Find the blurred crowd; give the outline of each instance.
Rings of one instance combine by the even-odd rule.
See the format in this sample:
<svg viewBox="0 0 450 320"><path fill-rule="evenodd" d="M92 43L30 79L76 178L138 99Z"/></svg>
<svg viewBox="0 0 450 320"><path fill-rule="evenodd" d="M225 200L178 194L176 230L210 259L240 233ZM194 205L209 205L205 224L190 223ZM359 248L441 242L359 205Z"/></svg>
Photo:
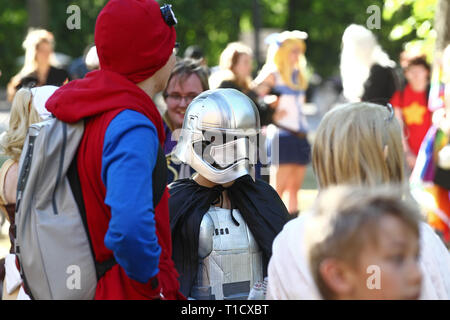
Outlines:
<svg viewBox="0 0 450 320"><path fill-rule="evenodd" d="M340 80L332 84L331 94L327 89L331 80L324 83L319 90L316 85L308 87L308 80L311 76L307 69L306 44L307 34L299 31L287 31L267 37L265 41L268 47L266 61L261 70L255 70L252 49L244 43L232 42L221 52L218 66L209 66L201 48L195 45L189 46L180 58L159 101L158 107L164 117L166 132L165 152L168 156L177 142L170 133L182 127L185 109L198 94L209 89L222 88L234 88L246 94L258 108L265 138L269 134L268 147L270 151L270 140L275 139L279 141L279 154L270 162L278 168L270 181L269 161L258 163L257 176L275 184L277 192L286 198L289 212L296 217L299 209L298 194L303 182L307 165L310 161L310 142L308 138L307 103L313 102L320 117L327 111L335 106L346 102L367 101L386 105L390 103L394 108L395 115L403 129L405 138L403 142L408 172L412 172L416 164L420 147L429 129L434 124L446 131L444 104L445 64L449 51L435 58L433 71L425 55L416 50L404 51L399 55L399 64L393 61L382 49L371 31L359 25L351 25L345 31L342 38L342 49L340 67ZM56 61L54 51L55 41L51 32L42 29L29 32L23 43L25 51L25 62L19 73L12 78L7 87L7 99L11 102L18 88L48 85L61 86L73 79L83 78L87 73L100 67L95 45L88 45L83 56L75 59L65 68L55 67L61 64ZM169 169L169 182L192 174L189 168L173 164ZM442 196L436 205L448 216L448 204L442 204ZM448 229L443 222L440 229L448 234ZM316 101L328 98L328 102L322 105Z"/></svg>
<svg viewBox="0 0 450 320"><path fill-rule="evenodd" d="M245 95L257 109L260 124L258 160L251 175L272 185L284 203L290 221L274 235L272 254L260 283L255 282L250 296L263 287L270 299L309 299L321 297L327 299L383 298L388 299L450 299L450 271L442 269L450 260L443 244L450 246L450 45L430 61L419 52L402 51L397 64L381 47L374 34L363 26L351 24L343 32L339 80L324 81L321 86L311 83L312 76L307 61L307 33L298 30L275 33L265 39L268 48L264 65L256 71L252 48L241 42L230 42L222 52L217 66L210 66L200 47L193 45L177 56L165 86L154 100L162 118L165 137L163 148L167 163L167 184L195 177L196 171L188 161L178 161L174 155L182 129L187 126L188 107L198 96L217 89L234 89ZM28 126L45 118L45 102L58 88L103 69L95 45L88 45L84 54L65 68L58 67L54 52L55 40L51 32L42 29L29 32L23 43L25 58L23 67L10 81L7 88L8 100L12 102L9 128L2 136L3 154L0 185L3 214L13 224L16 185L8 189L9 181L18 178L18 165ZM314 207L307 213L300 212L299 198L308 165L312 165L320 191L330 188L320 194ZM353 268L356 261L367 261L389 264L382 291L370 291L366 286L367 271ZM312 103L321 120L317 129L308 122L308 106ZM41 104L37 93L27 89L52 86ZM381 188L385 183L394 184L397 188ZM183 293L187 298L195 294L188 290ZM296 244L303 236L305 247ZM393 256L386 262L383 255Z"/></svg>

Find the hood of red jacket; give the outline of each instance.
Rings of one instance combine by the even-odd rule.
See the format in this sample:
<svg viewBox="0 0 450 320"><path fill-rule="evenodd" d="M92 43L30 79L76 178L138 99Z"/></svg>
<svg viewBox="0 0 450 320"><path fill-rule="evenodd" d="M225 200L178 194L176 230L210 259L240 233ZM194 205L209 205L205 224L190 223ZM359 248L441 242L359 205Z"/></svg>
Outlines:
<svg viewBox="0 0 450 320"><path fill-rule="evenodd" d="M160 142L164 140L164 130L161 116L152 99L140 88L135 84L120 74L111 71L103 70L97 70L88 73L85 78L72 81L61 87L50 97L46 103L46 108L59 120L70 123L74 123L86 118L92 117L109 111L121 109L129 109L137 111L145 115L152 121L156 128Z"/></svg>

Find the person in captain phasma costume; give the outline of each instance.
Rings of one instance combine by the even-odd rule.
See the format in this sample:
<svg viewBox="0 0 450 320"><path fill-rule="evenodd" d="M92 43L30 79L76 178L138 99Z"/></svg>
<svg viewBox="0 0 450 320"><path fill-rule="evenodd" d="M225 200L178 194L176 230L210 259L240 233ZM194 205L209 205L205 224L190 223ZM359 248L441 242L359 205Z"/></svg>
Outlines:
<svg viewBox="0 0 450 320"><path fill-rule="evenodd" d="M198 172L191 178L178 180L171 184L169 205L173 247L173 258L176 268L180 275L180 291L187 297L195 299L231 299L264 298L263 281L267 274L267 265L271 256L272 242L289 217L288 211L276 192L269 184L254 178L254 166L257 156L257 138L260 128L259 112L253 102L244 94L234 89L216 89L206 91L194 99L186 111L181 136L173 154L175 159L188 164Z"/></svg>

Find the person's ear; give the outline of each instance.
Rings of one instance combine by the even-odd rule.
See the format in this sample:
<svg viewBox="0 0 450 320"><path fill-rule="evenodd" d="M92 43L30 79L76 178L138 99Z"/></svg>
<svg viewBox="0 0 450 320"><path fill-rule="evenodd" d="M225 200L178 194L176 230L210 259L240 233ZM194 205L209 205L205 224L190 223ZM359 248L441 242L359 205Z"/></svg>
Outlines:
<svg viewBox="0 0 450 320"><path fill-rule="evenodd" d="M384 160L385 160L387 159L389 150L388 145L385 145L384 148L383 152L384 154Z"/></svg>
<svg viewBox="0 0 450 320"><path fill-rule="evenodd" d="M326 259L320 264L319 269L320 274L323 280L328 287L333 293L336 298L344 297L349 296L353 289L351 280L352 278L350 273L351 271L349 267L343 262L333 258L328 258L330 259Z"/></svg>

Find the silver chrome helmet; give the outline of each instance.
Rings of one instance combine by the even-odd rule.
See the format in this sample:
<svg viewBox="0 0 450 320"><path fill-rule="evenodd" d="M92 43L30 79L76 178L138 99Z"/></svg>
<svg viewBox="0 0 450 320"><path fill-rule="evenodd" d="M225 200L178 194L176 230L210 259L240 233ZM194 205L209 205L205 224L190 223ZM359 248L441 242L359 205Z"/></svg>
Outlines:
<svg viewBox="0 0 450 320"><path fill-rule="evenodd" d="M257 157L257 135L260 130L260 119L258 110L252 100L238 90L232 89L216 89L206 91L199 95L191 102L186 111L183 123L182 131L177 144L173 153L173 158L189 165L201 175L214 183L223 184L234 180L249 173L254 179L254 167Z"/></svg>

